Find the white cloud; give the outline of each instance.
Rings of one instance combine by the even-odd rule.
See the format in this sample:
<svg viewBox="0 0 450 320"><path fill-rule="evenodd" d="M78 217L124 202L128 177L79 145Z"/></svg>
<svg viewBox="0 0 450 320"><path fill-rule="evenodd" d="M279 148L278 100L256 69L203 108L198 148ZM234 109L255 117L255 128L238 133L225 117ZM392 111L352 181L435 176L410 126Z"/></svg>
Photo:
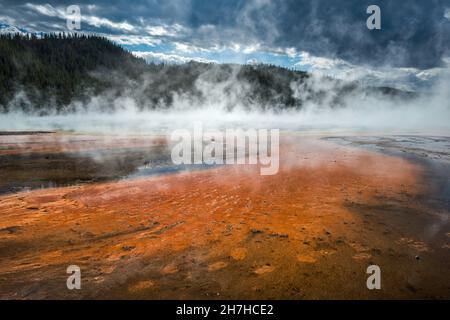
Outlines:
<svg viewBox="0 0 450 320"><path fill-rule="evenodd" d="M7 16L0 16L0 22L2 22L6 23L10 25L14 25L16 24L16 20L14 18Z"/></svg>
<svg viewBox="0 0 450 320"><path fill-rule="evenodd" d="M25 35L25 33L21 31L21 30L14 26L10 26L4 27L2 26L0 29L0 34L18 34Z"/></svg>
<svg viewBox="0 0 450 320"><path fill-rule="evenodd" d="M417 77L422 80L425 81L432 79L439 76L442 72L442 69L440 68L434 68L432 69L424 70L417 73L416 72L416 77Z"/></svg>
<svg viewBox="0 0 450 320"><path fill-rule="evenodd" d="M258 42L257 44L251 45L246 46L242 48L242 52L245 54L250 54L259 51L261 48L261 46Z"/></svg>
<svg viewBox="0 0 450 320"><path fill-rule="evenodd" d="M95 5L87 5L88 10L91 11L97 10L98 7Z"/></svg>
<svg viewBox="0 0 450 320"><path fill-rule="evenodd" d="M147 26L145 27L145 31L152 36L157 36L174 37L179 36L188 32L188 29L179 24L175 24L171 25L163 25Z"/></svg>
<svg viewBox="0 0 450 320"><path fill-rule="evenodd" d="M179 52L188 53L192 53L207 52L211 52L211 50L209 49L207 49L193 45L184 43L176 42L171 43L174 45L175 49L175 51Z"/></svg>
<svg viewBox="0 0 450 320"><path fill-rule="evenodd" d="M160 62L178 64L186 63L192 61L204 63L217 63L217 61L204 58L196 57L188 57L175 54L169 54L158 52L152 52L134 51L133 54L138 57L143 58L150 62Z"/></svg>
<svg viewBox="0 0 450 320"><path fill-rule="evenodd" d="M95 16L86 16L82 15L82 20L90 25L97 27L105 26L114 29L116 29L130 32L135 30L135 27L127 22L126 21L122 22L114 22L108 19Z"/></svg>
<svg viewBox="0 0 450 320"><path fill-rule="evenodd" d="M250 59L246 61L246 64L251 65L256 65L260 62L256 59Z"/></svg>
<svg viewBox="0 0 450 320"><path fill-rule="evenodd" d="M297 55L297 50L294 48L287 48L285 51L285 52L288 56L290 58L295 58Z"/></svg>
<svg viewBox="0 0 450 320"><path fill-rule="evenodd" d="M43 15L53 17L59 16L63 13L61 12L49 4L41 5L29 3L28 2L25 6L28 8L33 10Z"/></svg>
<svg viewBox="0 0 450 320"><path fill-rule="evenodd" d="M173 42L170 44L174 45L176 52L181 52L190 54L197 53L222 53L228 50L237 53L247 54L251 54L257 52L262 52L263 48L260 43L250 44L245 45L238 43L232 43L228 46L222 45L223 46L217 44L207 47L201 47L194 45L186 43L178 42Z"/></svg>
<svg viewBox="0 0 450 320"><path fill-rule="evenodd" d="M107 27L113 29L120 30L128 32L135 31L135 27L127 22L126 21L120 22L114 22L108 19L91 15L85 15L81 14L81 21L95 27ZM24 6L38 13L51 17L57 17L61 19L66 19L70 17L63 8L56 8L48 4L43 5L39 5L28 3Z"/></svg>
<svg viewBox="0 0 450 320"><path fill-rule="evenodd" d="M323 57L314 56L307 52L301 52L299 55L300 61L294 65L302 67L313 73L324 76L329 76L349 81L366 81L373 85L387 85L407 90L412 90L416 89L417 82L434 80L441 76L445 72L445 68L434 68L423 70L412 68L396 68L387 66L377 68L369 66L359 65L355 65L344 60L340 59L334 59Z"/></svg>
<svg viewBox="0 0 450 320"><path fill-rule="evenodd" d="M301 61L296 64L296 65L305 67L309 66L313 69L317 71L326 71L344 67L351 67L351 65L343 60L339 59L333 59L321 57L313 56L307 52L303 51L299 54Z"/></svg>
<svg viewBox="0 0 450 320"><path fill-rule="evenodd" d="M450 20L450 8L446 8L444 12L444 17Z"/></svg>
<svg viewBox="0 0 450 320"><path fill-rule="evenodd" d="M115 35L103 34L103 36L120 45L144 45L155 46L159 44L161 44L161 40L149 36L127 35Z"/></svg>

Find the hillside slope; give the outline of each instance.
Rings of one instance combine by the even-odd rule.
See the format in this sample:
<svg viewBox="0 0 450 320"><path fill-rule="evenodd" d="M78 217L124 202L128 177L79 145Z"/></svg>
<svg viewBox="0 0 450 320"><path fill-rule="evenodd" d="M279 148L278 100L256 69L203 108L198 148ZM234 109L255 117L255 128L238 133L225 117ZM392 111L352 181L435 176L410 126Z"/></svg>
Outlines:
<svg viewBox="0 0 450 320"><path fill-rule="evenodd" d="M360 89L356 84L327 79L327 86L318 88L307 81L310 77L308 73L266 65L205 64L193 62L181 65L150 64L104 38L96 36L55 34L45 35L41 38L31 35L0 35L0 112L22 111L43 114L54 112L71 112L80 107L90 109L92 104L87 103L97 96L95 107L107 111L117 108L116 99L120 97L132 99L133 105L139 109L163 109L177 106L181 101L192 106L221 104L222 108L233 109L238 105L244 108L273 109L301 108L306 101L313 100L317 103L340 105L344 97ZM393 96L404 96L405 94L397 90L388 88L371 88L372 93Z"/></svg>

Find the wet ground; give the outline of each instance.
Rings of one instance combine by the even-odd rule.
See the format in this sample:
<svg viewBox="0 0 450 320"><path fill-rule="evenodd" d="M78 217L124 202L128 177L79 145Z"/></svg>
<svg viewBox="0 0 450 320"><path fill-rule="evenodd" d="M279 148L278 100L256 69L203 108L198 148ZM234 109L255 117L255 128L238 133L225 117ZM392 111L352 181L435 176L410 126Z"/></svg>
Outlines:
<svg viewBox="0 0 450 320"><path fill-rule="evenodd" d="M429 190L426 198L429 204L450 212L450 138L443 136L396 135L382 137L372 136L361 136L357 137L351 136L341 137L337 136L324 138L325 140L334 142L348 146L353 146L394 156L401 157L419 165L424 169L423 178L433 182L433 189Z"/></svg>
<svg viewBox="0 0 450 320"><path fill-rule="evenodd" d="M44 188L61 187L90 183L164 174L197 169L196 167L176 166L171 163L170 152L164 137L145 137L140 136L132 138L126 137L85 136L64 136L49 132L35 132L28 136L24 133L19 133L20 141L14 140L14 135L9 134L9 139L4 139L0 144L1 167L2 171L0 175L0 195L5 194Z"/></svg>
<svg viewBox="0 0 450 320"><path fill-rule="evenodd" d="M0 299L60 298L214 299L400 299L450 299L450 235L448 198L448 138L418 137L332 137L285 134L281 138L280 173L274 176L260 176L256 166L226 166L191 171L172 167L168 160L166 140L162 137L113 137L40 133L42 134L0 137L1 184L0 210ZM82 290L72 292L66 288L66 267L77 264L82 269ZM382 269L382 290L369 291L366 287L366 268L374 263ZM57 186L26 192L22 188L33 188Z"/></svg>

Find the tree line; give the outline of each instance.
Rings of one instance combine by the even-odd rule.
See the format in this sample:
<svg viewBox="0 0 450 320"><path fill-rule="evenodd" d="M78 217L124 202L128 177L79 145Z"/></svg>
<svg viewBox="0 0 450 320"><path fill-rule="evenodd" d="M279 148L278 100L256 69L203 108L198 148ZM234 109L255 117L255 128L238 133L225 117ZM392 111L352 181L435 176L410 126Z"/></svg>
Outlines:
<svg viewBox="0 0 450 320"><path fill-rule="evenodd" d="M51 112L70 112L73 101L85 102L95 96L103 95L112 101L118 97L127 95L133 98L140 109L170 108L173 104L176 96L194 98L198 101L207 100L216 86L221 88L223 95L236 95L242 105L257 106L262 109L275 108L301 108L304 102L303 98L293 93L292 83L300 84L305 83L304 89L309 99L320 99L327 92L312 92L312 88L308 88L305 81L310 75L304 72L264 64L254 65L210 64L191 62L183 64L172 64L150 63L133 55L129 52L106 38L96 35L54 33L38 36L31 34L8 34L0 35L0 112L16 111L35 112L43 114ZM343 95L356 89L353 83L340 87ZM107 110L111 108L113 104L106 103L101 107ZM233 100L231 100L229 108L233 108Z"/></svg>

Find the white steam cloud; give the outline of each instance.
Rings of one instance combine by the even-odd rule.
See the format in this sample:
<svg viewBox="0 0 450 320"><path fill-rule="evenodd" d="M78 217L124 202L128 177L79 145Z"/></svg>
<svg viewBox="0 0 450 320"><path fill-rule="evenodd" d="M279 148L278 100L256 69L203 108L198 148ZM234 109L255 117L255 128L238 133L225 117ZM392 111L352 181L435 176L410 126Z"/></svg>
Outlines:
<svg viewBox="0 0 450 320"><path fill-rule="evenodd" d="M236 76L239 67L236 66L229 78L217 83L210 80L216 76L214 68L199 77L195 84L196 89L201 93L200 97L186 94L172 93L173 103L171 108L162 108L152 111L141 111L138 106L137 99L143 99L143 89L125 90L120 97L113 97L106 94L92 97L87 103L75 102L71 107L80 111L68 114L55 114L43 116L20 113L0 114L0 131L24 131L29 130L68 131L96 133L134 134L160 132L167 132L174 129L188 127L195 121L202 121L206 127L244 127L277 128L284 130L317 131L364 130L384 132L392 132L437 133L446 135L450 133L450 93L448 89L450 82L450 72L445 72L438 83L432 88L434 92L407 99L372 93L361 89L343 97L339 106L333 106L332 101L339 98L338 89L343 83L314 75L302 83L291 82L291 88L296 98L301 98L307 101L300 110L277 110L262 111L256 105L250 109L241 102L249 89L246 84L239 81ZM318 92L323 92L323 98L320 103L307 100L308 96ZM141 83L133 83L133 87L140 86L145 87L150 79L143 79ZM27 98L20 91L15 97L23 102Z"/></svg>

